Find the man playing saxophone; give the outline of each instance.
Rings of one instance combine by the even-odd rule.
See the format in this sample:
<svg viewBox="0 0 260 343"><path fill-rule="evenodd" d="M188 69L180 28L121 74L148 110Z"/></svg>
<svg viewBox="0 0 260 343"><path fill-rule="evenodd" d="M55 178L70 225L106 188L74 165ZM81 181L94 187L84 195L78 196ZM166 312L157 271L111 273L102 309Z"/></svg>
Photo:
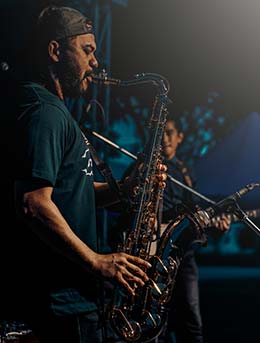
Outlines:
<svg viewBox="0 0 260 343"><path fill-rule="evenodd" d="M10 289L11 296L7 300L14 317L17 309L19 318L24 318L32 328L40 343L81 343L102 341L99 309L99 278L105 278L116 282L134 296L137 287L142 287L149 280L146 272L150 267L150 263L142 258L122 252L101 255L97 250L96 214L95 207L99 202L113 203L118 201L118 195L112 193L108 185L94 182L89 143L65 104L65 98L86 95L91 84L93 71L99 66L95 56L96 44L92 22L81 13L71 8L50 6L44 9L39 15L34 33L34 39L30 46L30 66L33 70L33 75L28 76L28 81L22 84L18 95L19 109L16 114L16 122L14 176L16 227L10 230L9 244L13 245L10 272ZM160 184L163 188L165 175L160 174ZM23 281L18 286L16 279Z"/></svg>

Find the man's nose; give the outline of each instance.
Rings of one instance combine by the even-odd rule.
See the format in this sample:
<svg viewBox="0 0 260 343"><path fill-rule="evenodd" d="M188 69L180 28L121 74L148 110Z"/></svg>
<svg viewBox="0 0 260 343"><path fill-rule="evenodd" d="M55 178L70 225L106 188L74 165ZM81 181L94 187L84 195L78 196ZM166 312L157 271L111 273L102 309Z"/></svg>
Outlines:
<svg viewBox="0 0 260 343"><path fill-rule="evenodd" d="M97 60L95 56L94 55L90 62L90 66L95 69L98 68L98 64L99 65Z"/></svg>

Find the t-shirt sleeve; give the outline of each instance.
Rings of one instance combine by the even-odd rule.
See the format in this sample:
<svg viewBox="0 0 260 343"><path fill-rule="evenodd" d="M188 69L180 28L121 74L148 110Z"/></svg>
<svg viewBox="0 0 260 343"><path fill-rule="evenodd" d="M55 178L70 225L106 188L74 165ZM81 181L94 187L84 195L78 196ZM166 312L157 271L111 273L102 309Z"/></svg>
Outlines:
<svg viewBox="0 0 260 343"><path fill-rule="evenodd" d="M54 186L64 154L65 150L67 127L67 121L62 110L55 106L50 104L41 104L32 108L18 120L18 144L19 158L21 158L21 171L20 176L24 178L39 178L48 181Z"/></svg>

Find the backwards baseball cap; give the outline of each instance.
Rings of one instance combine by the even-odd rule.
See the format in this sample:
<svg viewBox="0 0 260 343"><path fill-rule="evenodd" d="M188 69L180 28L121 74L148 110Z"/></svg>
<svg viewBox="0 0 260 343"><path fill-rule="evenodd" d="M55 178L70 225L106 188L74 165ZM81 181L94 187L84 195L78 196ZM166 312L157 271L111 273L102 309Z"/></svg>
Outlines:
<svg viewBox="0 0 260 343"><path fill-rule="evenodd" d="M92 34L94 33L93 26L91 20L89 19L77 10L69 7L65 7L49 6L42 10L38 18L37 26L39 32L41 36L44 36L46 40L51 40L53 39L58 40L69 37L91 33Z"/></svg>

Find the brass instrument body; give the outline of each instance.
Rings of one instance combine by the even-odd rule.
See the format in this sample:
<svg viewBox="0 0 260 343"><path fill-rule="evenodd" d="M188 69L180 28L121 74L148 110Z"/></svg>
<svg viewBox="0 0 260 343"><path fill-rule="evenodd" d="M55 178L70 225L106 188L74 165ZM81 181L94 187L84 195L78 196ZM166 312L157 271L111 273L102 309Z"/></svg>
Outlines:
<svg viewBox="0 0 260 343"><path fill-rule="evenodd" d="M142 258L150 262L152 266L149 270L145 270L149 278L144 287L137 288L134 296L130 294L121 286L116 286L110 310L110 321L112 327L119 337L128 342L149 342L158 336L162 330L167 318L167 304L170 300L179 264L187 248L194 239L198 239L198 230L190 229L190 225L195 228L195 219L191 214L178 222L171 222L168 226L163 235L155 255L151 257L151 246L158 229L156 222L159 206L163 193L158 180L158 174L160 174L161 154L161 144L167 117L167 105L170 101L167 95L169 88L168 81L159 75L150 73L136 74L135 80L125 81L109 78L105 75L94 76L92 81L121 86L130 86L139 84L152 83L158 88L149 125L150 135L143 154L138 162L140 166L138 177L138 185L133 197L131 210L132 224L127 231L125 241L120 251Z"/></svg>
<svg viewBox="0 0 260 343"><path fill-rule="evenodd" d="M162 161L161 156L161 145L167 114L167 104L171 101L167 96L169 88L168 81L160 75L152 73L142 73L135 75L134 80L124 81L108 78L106 75L94 76L92 81L121 86L129 86L149 83L157 86L157 91L148 128L149 130L149 139L145 147L144 152L137 164L141 165L138 171L138 185L133 196L131 212L132 223L130 227L127 231L124 246L120 250L124 252L141 258L148 261L150 258L150 253L151 243L157 230L156 221L158 212L159 204L162 198L163 192L159 184L160 165ZM156 313L156 308L152 312L149 308L151 304L149 298L150 286L146 286L136 289L135 296L130 295L126 290L117 285L114 292L114 298L112 302L110 317L112 326L118 335L126 341L146 340L148 332L153 328L159 326L161 321L158 322L157 315L152 315L151 312Z"/></svg>
<svg viewBox="0 0 260 343"><path fill-rule="evenodd" d="M160 335L167 320L168 306L172 296L175 282L179 266L185 254L188 250L196 245L201 245L206 243L206 237L196 214L188 213L173 220L168 224L161 238L155 255L151 256L149 260L152 266L147 272L150 279L148 283L142 288L140 288L134 297L126 298L120 294L120 296L116 296L111 317L113 326L117 334L129 342L150 342Z"/></svg>

